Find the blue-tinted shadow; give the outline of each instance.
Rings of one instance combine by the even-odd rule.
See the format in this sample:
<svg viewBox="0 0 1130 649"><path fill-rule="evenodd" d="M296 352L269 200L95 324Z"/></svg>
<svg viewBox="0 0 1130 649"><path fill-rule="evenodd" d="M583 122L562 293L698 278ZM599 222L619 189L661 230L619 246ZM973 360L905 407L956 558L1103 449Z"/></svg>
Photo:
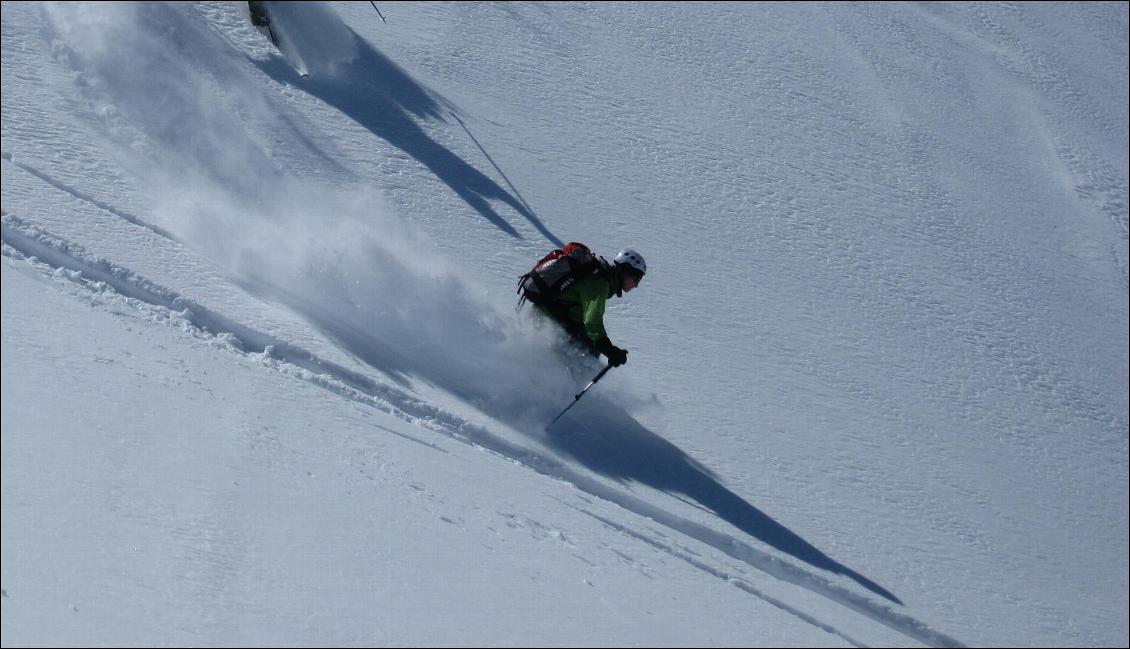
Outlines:
<svg viewBox="0 0 1130 649"><path fill-rule="evenodd" d="M424 165L481 215L501 230L516 238L522 237L487 201L501 201L528 220L544 236L555 244L560 242L525 204L486 175L429 136L418 124L417 119L444 120L443 113L447 108L432 92L359 36L353 33L358 56L352 62L335 66L332 76L301 77L280 57L254 62L270 77L301 89L333 106L362 126Z"/></svg>
<svg viewBox="0 0 1130 649"><path fill-rule="evenodd" d="M574 415L564 417L554 427L546 443L556 451L571 457L591 470L619 481L641 483L662 491L687 497L743 532L776 549L810 565L851 579L872 592L898 604L903 604L894 594L866 577L834 560L795 533L725 487L716 476L677 447L643 426L620 407L598 396L584 397L590 401L576 409Z"/></svg>

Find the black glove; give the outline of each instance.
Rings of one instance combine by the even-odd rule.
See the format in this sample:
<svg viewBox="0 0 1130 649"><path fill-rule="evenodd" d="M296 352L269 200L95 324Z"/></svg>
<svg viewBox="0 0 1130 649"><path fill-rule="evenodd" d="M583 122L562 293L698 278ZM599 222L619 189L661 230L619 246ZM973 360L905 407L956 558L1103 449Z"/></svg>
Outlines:
<svg viewBox="0 0 1130 649"><path fill-rule="evenodd" d="M628 354L626 350L617 347L612 344L610 340L606 337L597 343L597 350L603 354L608 358L609 364L613 367L617 367L626 363Z"/></svg>

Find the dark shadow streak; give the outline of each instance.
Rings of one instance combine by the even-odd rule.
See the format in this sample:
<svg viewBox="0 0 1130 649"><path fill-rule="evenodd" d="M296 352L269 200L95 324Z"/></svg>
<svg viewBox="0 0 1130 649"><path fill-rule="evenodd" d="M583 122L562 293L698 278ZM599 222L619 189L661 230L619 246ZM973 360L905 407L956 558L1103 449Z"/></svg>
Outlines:
<svg viewBox="0 0 1130 649"><path fill-rule="evenodd" d="M415 118L444 121L439 103L431 92L384 55L354 33L357 58L335 68L333 76L302 78L280 57L254 62L264 73L278 81L295 86L326 102L362 126L423 164L481 215L501 230L518 239L522 236L492 208L488 200L501 201L523 216L551 241L558 242L531 210L491 179L429 136L417 123Z"/></svg>
<svg viewBox="0 0 1130 649"><path fill-rule="evenodd" d="M902 601L880 585L829 557L811 544L725 487L711 472L697 463L682 450L644 427L620 407L597 396L579 408L573 419L563 417L546 443L559 453L572 457L591 470L622 482L638 482L668 493L685 495L733 526L780 551L815 567L850 578L872 592L900 605Z"/></svg>
<svg viewBox="0 0 1130 649"><path fill-rule="evenodd" d="M532 213L533 212L528 203L506 175L477 139L459 116L452 112L451 116L459 123L473 143L477 146L482 153L506 183L513 193L516 198ZM532 222L544 236L558 247L562 247L564 243L544 227L539 221Z"/></svg>

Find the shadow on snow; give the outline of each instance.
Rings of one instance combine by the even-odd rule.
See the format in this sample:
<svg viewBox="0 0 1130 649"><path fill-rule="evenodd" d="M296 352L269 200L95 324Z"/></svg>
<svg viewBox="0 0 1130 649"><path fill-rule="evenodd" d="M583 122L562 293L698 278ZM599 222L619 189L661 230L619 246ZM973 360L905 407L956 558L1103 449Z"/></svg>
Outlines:
<svg viewBox="0 0 1130 649"><path fill-rule="evenodd" d="M435 95L386 56L353 32L357 54L353 61L338 65L333 76L325 78L299 76L281 57L255 62L264 73L278 81L295 86L333 106L362 126L423 164L467 203L495 226L515 238L522 237L491 205L488 200L501 201L523 216L546 238L557 245L562 243L524 203L486 175L429 136L417 123L417 119L444 120L441 106ZM474 144L487 155L476 139ZM459 120L465 131L467 126Z"/></svg>
<svg viewBox="0 0 1130 649"><path fill-rule="evenodd" d="M728 523L764 543L810 565L851 579L872 592L898 604L903 604L894 594L868 578L832 559L801 537L725 487L715 475L677 447L646 428L617 405L597 397L578 407L574 418L566 417L558 422L546 443L558 452L571 457L593 471L617 480L638 482L668 493L686 496Z"/></svg>

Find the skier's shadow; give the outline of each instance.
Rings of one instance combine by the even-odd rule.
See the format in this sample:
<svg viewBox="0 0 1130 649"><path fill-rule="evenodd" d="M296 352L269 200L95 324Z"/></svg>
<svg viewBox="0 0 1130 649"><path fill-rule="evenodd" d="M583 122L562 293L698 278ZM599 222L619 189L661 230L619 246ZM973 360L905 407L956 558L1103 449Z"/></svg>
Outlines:
<svg viewBox="0 0 1130 649"><path fill-rule="evenodd" d="M674 445L647 429L617 405L597 396L578 408L577 419L562 418L546 441L557 452L572 457L589 469L622 482L629 481L641 483L665 492L684 495L747 534L812 566L851 578L865 588L895 603L903 604L894 594L876 583L833 559L787 528L725 487L714 474ZM583 418L584 426L576 423Z"/></svg>
<svg viewBox="0 0 1130 649"><path fill-rule="evenodd" d="M504 232L516 238L522 237L490 204L489 200L501 201L523 216L547 239L560 245L560 241L525 204L489 177L429 136L417 123L417 119L446 121L442 112L447 109L433 93L356 33L352 33L357 53L353 62L336 64L332 75L315 75L308 78L301 77L280 57L254 62L265 73L278 81L298 87L333 106L362 126L423 164L481 215Z"/></svg>

